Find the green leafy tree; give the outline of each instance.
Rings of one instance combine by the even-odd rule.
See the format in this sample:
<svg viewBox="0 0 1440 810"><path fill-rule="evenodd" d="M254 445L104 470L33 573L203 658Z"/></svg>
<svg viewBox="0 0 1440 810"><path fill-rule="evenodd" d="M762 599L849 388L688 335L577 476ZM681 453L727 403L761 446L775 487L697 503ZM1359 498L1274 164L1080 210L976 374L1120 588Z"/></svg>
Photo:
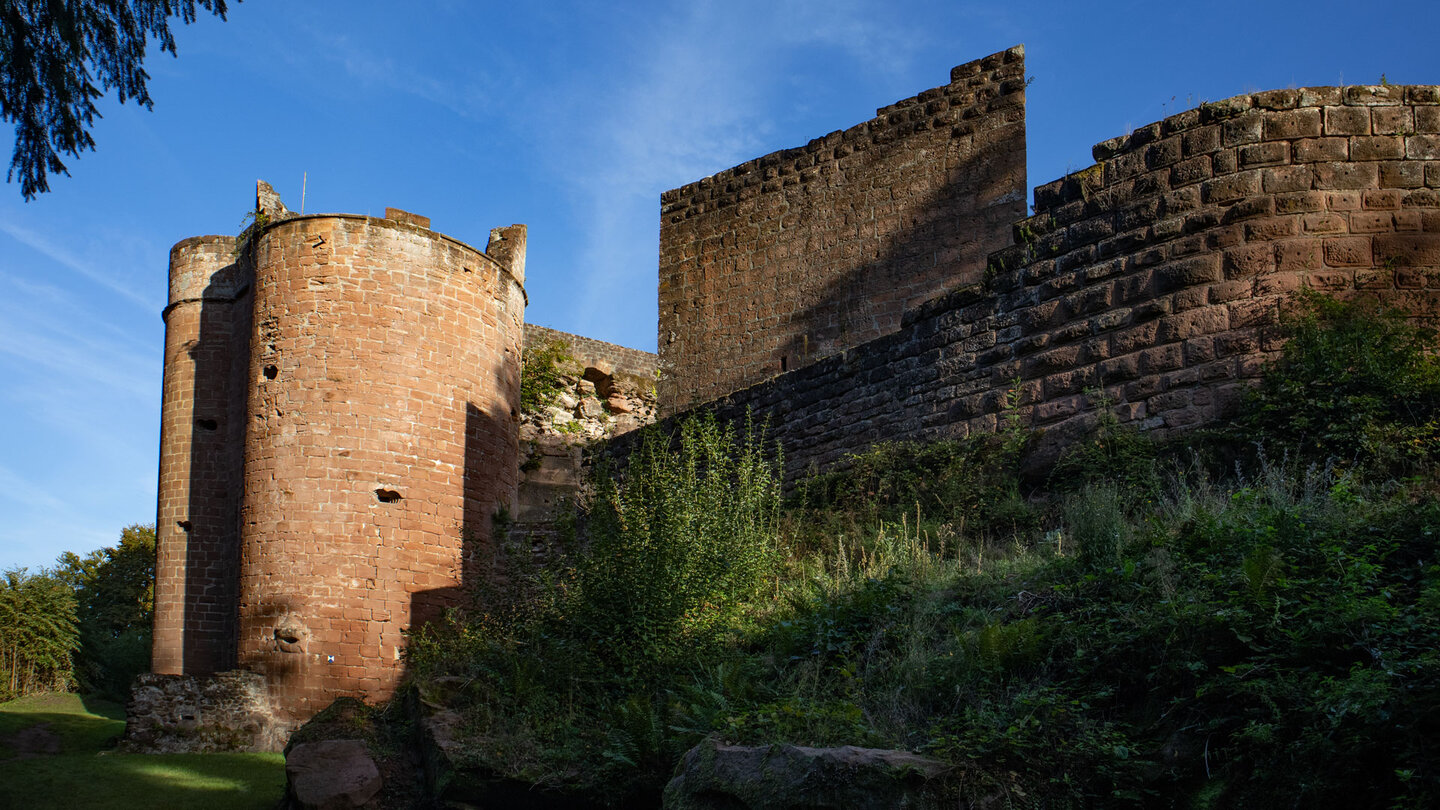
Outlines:
<svg viewBox="0 0 1440 810"><path fill-rule="evenodd" d="M149 669L153 622L154 576L156 553L156 538L153 526L133 525L122 530L119 543L115 546L93 551L83 557L67 551L59 558L56 576L70 586L75 594L80 631L80 646L76 658L76 674L83 689L118 698L125 696L135 675Z"/></svg>
<svg viewBox="0 0 1440 810"><path fill-rule="evenodd" d="M143 64L149 38L154 36L163 52L177 53L169 22L175 16L187 24L195 20L197 5L223 19L227 8L223 0L0 0L0 116L16 125L16 137L7 182L19 174L22 195L27 201L48 190L49 173L69 173L60 155L76 156L95 145L90 129L99 113L95 101L114 88L121 103L131 99L149 109L152 105Z"/></svg>
<svg viewBox="0 0 1440 810"><path fill-rule="evenodd" d="M9 570L0 575L0 701L37 692L66 690L73 684L71 654L79 645L75 597L65 581L47 572L32 575L22 568Z"/></svg>

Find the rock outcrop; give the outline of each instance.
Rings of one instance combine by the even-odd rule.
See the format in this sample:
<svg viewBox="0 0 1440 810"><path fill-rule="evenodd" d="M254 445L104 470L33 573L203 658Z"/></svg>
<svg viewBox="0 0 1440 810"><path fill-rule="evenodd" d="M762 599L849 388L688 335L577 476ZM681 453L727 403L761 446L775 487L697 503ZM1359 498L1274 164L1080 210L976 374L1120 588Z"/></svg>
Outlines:
<svg viewBox="0 0 1440 810"><path fill-rule="evenodd" d="M687 752L664 794L665 810L905 810L928 810L954 806L953 801L945 803L953 769L946 763L909 752L847 746L821 749L789 745L747 746L723 745L710 738Z"/></svg>
<svg viewBox="0 0 1440 810"><path fill-rule="evenodd" d="M362 740L323 740L293 746L286 754L287 797L291 810L351 810L373 807L383 785L380 771Z"/></svg>

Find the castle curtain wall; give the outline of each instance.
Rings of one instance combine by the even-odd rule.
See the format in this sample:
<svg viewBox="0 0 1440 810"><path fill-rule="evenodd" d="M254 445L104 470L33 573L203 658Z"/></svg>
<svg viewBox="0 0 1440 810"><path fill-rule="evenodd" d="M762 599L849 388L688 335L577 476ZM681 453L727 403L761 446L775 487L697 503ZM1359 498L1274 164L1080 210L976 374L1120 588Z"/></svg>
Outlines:
<svg viewBox="0 0 1440 810"><path fill-rule="evenodd" d="M1094 391L1103 391L1121 419L1162 437L1212 423L1231 411L1247 385L1281 344L1273 326L1287 293L1306 288L1345 298L1364 295L1424 318L1440 318L1440 87L1361 86L1269 91L1204 105L1095 146L1096 165L1035 189L1035 214L1015 224L1015 244L991 255L987 280L955 289L907 311L898 331L705 404L730 418L769 414L772 434L784 444L789 475L835 465L877 441L958 437L995 430L1012 390L1022 424L1043 430L1041 459L1084 433L1094 420Z"/></svg>
<svg viewBox="0 0 1440 810"><path fill-rule="evenodd" d="M980 280L988 254L1009 244L1012 223L1025 214L1025 83L1023 48L1017 47L953 69L950 83L878 110L876 118L793 149L773 153L661 195L658 350L663 374L657 387L662 415L707 401L896 330L904 311L956 284Z"/></svg>

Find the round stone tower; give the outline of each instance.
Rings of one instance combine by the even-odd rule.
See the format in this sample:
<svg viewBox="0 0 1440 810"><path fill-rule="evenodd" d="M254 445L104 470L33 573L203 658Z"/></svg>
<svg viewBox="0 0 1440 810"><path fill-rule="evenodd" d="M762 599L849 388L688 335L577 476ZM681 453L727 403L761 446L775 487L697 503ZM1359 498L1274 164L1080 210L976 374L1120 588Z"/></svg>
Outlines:
<svg viewBox="0 0 1440 810"><path fill-rule="evenodd" d="M511 505L518 478L516 418L525 295L523 289L525 226L494 230L486 253L429 229L429 219L390 209L384 219L349 215L292 216L269 225L253 238L254 318L249 344L238 589L238 666L265 674L276 712L293 720L307 718L341 694L383 700L398 682L405 631L454 604L491 544L493 514Z"/></svg>
<svg viewBox="0 0 1440 810"><path fill-rule="evenodd" d="M234 236L203 236L183 240L170 250L169 302L162 314L166 327L157 523L158 547L153 669L166 674L205 674L228 668L235 663L235 578L239 546L238 529L240 446L245 427L243 377L249 341L250 280L247 266L237 260Z"/></svg>

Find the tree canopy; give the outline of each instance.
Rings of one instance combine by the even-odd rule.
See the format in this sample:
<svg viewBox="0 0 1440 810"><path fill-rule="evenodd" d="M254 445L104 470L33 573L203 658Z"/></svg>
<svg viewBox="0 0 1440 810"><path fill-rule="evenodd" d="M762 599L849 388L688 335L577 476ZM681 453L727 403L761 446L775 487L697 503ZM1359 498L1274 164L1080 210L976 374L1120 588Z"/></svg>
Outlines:
<svg viewBox="0 0 1440 810"><path fill-rule="evenodd" d="M135 675L149 669L152 634L156 540L154 526L132 525L123 529L118 545L93 551L83 557L67 551L59 557L53 576L73 590L79 630L79 646L74 655L75 675L82 690L124 699Z"/></svg>
<svg viewBox="0 0 1440 810"><path fill-rule="evenodd" d="M0 116L16 125L16 138L6 182L19 175L22 196L27 200L49 190L48 174L69 173L60 155L78 156L81 151L95 148L90 129L99 113L94 102L114 88L121 103L131 100L150 109L152 105L143 64L149 38L154 36L162 51L177 54L169 23L175 16L187 24L195 20L197 5L224 20L227 0L0 0Z"/></svg>

